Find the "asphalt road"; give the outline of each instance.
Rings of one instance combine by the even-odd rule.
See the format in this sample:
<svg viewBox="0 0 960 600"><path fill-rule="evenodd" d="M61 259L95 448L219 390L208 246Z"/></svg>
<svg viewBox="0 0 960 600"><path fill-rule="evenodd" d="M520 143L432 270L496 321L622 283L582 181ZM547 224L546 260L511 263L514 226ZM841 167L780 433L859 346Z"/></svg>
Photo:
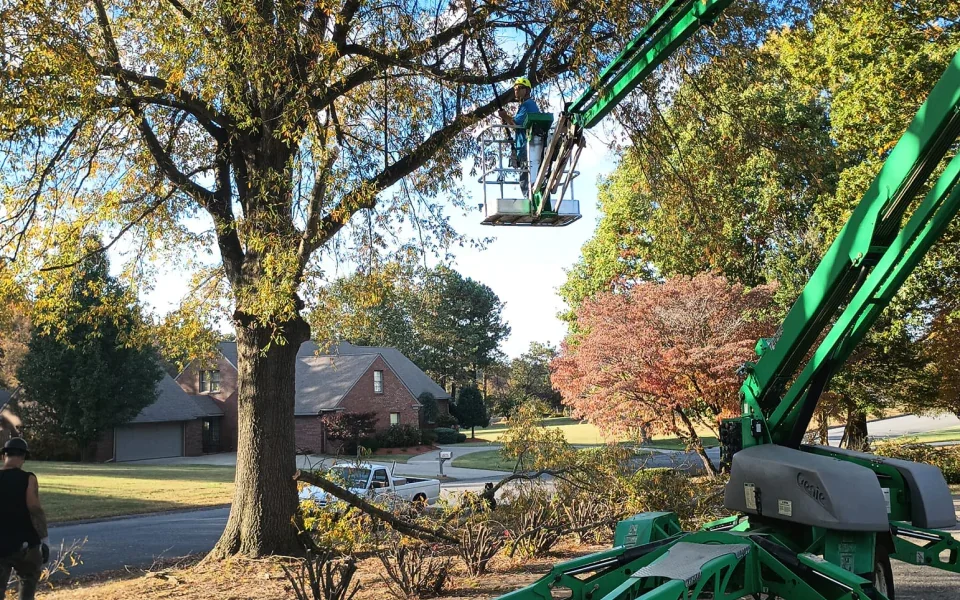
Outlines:
<svg viewBox="0 0 960 600"><path fill-rule="evenodd" d="M81 576L107 571L121 570L127 567L144 569L149 567L158 559L184 556L212 549L224 528L229 512L227 508L171 513L53 527L48 530L53 553L62 541L67 545L76 540L86 540L81 551L81 564L70 569L71 576Z"/></svg>

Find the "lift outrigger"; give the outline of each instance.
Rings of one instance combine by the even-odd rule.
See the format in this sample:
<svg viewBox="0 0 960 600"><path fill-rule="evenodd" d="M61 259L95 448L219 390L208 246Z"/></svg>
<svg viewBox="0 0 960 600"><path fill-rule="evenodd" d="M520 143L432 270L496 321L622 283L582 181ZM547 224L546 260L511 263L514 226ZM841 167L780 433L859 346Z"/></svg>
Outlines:
<svg viewBox="0 0 960 600"><path fill-rule="evenodd" d="M673 513L642 513L618 524L612 549L558 565L537 583L502 597L512 600L649 600L773 598L792 600L895 600L890 559L960 573L960 542L939 529L957 524L950 490L937 467L802 442L821 394L912 271L960 210L960 156L956 151L960 130L960 55L959 51L908 127L774 336L756 343L757 361L744 365L740 417L723 421L721 428L721 460L730 471L723 504L737 515L708 524L698 532L683 532ZM600 77L599 84L567 108L549 142L541 170L530 190L531 218L551 217L543 200L550 195L550 169L572 170L584 128L592 126L681 43L730 4L728 0L681 0L669 3Z"/></svg>

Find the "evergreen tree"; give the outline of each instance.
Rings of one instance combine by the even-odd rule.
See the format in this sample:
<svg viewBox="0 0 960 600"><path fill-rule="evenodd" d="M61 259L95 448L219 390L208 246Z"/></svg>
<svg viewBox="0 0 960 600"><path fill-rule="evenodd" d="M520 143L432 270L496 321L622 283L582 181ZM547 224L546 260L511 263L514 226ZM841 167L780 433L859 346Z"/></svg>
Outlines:
<svg viewBox="0 0 960 600"><path fill-rule="evenodd" d="M17 373L28 407L26 420L74 443L81 453L99 438L105 431L131 421L143 408L157 400L157 384L164 375L153 349L138 342L139 315L127 297L126 291L109 274L109 265L104 255L98 252L81 261L74 272L54 280L40 290L37 300L39 306L60 314L57 328L38 326L33 330L26 355Z"/></svg>
<svg viewBox="0 0 960 600"><path fill-rule="evenodd" d="M475 426L486 427L490 425L490 418L483 400L482 395L477 387L473 385L468 385L461 390L456 406L456 411L455 415L462 427L467 427L471 428L471 438L475 437Z"/></svg>

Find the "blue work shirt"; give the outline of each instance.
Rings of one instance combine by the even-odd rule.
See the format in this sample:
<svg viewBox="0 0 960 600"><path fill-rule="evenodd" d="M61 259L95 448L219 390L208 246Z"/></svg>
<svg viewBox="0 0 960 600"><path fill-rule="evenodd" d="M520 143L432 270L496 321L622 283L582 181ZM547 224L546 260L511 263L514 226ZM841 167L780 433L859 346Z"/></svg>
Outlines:
<svg viewBox="0 0 960 600"><path fill-rule="evenodd" d="M535 101L531 98L529 98L521 103L514 118L515 125L517 125L515 140L515 145L517 156L523 160L526 160L526 146L527 142L526 131L523 127L527 114L536 114L541 112Z"/></svg>

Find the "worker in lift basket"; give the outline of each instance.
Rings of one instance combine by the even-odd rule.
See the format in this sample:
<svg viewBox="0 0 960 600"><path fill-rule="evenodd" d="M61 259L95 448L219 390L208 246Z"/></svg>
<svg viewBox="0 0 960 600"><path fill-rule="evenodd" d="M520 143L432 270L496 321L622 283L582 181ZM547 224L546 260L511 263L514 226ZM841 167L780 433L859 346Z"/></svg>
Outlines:
<svg viewBox="0 0 960 600"><path fill-rule="evenodd" d="M499 115L504 125L515 130L514 143L514 149L511 166L516 168L525 169L528 163L527 150L527 140L526 131L523 126L527 114L541 112L535 101L531 98L532 86L531 81L523 76L514 81L514 89L515 99L519 104L516 114L512 118L502 107L499 111ZM528 193L529 175L525 170L520 176L520 184L525 197Z"/></svg>

